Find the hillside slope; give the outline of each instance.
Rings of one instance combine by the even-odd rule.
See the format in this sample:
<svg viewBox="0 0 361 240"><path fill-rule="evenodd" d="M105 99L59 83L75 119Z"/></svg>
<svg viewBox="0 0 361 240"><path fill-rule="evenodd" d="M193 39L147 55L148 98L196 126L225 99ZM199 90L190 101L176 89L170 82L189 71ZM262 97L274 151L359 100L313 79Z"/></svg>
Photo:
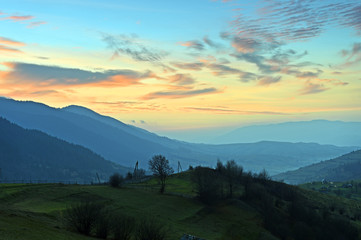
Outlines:
<svg viewBox="0 0 361 240"><path fill-rule="evenodd" d="M293 171L290 171L276 175L277 176L272 177L277 180L283 180L288 183L295 184L307 183L308 182L325 180L330 181L347 181L352 180L361 179L361 149L330 160L325 161L298 169Z"/></svg>
<svg viewBox="0 0 361 240"><path fill-rule="evenodd" d="M100 186L95 185L91 186L50 184L0 185L0 226L1 236L8 240L23 239L32 240L41 239L95 239L67 230L63 223L64 210L68 207L86 200L105 205L110 212L132 217L138 223L145 218L149 218L163 226L169 239L180 239L183 234L189 234L208 240L230 240L234 239L257 240L265 239L269 240L284 239L296 240L313 239L323 240L360 239L360 216L361 208L355 201L326 195L277 182L252 178L242 182L242 185L251 184L250 193L245 196L243 191L237 192L237 197L220 200L210 205L204 204L194 197L183 197L179 191L188 195L193 193L189 172L171 176L168 181L169 187L164 195L152 190L154 186L158 188L156 179L143 183L143 187L131 184L119 189L109 187L104 185Z"/></svg>
<svg viewBox="0 0 361 240"><path fill-rule="evenodd" d="M31 180L36 181L38 180L50 182L66 181L93 182L97 181L96 174L98 174L102 181L107 181L110 175L116 172L126 173L128 169L106 160L88 149L78 145L71 144L36 130L26 130L0 117L0 157L1 179L3 181L22 180L27 181Z"/></svg>

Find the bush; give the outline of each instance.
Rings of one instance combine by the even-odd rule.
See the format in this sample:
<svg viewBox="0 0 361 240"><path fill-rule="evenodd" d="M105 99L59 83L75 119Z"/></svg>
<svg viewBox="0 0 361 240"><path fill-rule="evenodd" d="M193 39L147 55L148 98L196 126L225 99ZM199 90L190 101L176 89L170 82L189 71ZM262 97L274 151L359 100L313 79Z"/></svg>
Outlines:
<svg viewBox="0 0 361 240"><path fill-rule="evenodd" d="M95 236L98 238L106 239L109 233L110 227L109 215L109 211L107 211L103 209L100 213L96 221L95 226Z"/></svg>
<svg viewBox="0 0 361 240"><path fill-rule="evenodd" d="M153 219L143 219L139 224L137 228L136 233L135 239L138 240L162 240L166 239L166 232L163 227L163 226L158 223Z"/></svg>
<svg viewBox="0 0 361 240"><path fill-rule="evenodd" d="M134 219L126 216L124 216L117 214L112 219L113 225L112 223L112 228L114 236L113 240L127 240L131 239L131 235L135 225L135 223Z"/></svg>
<svg viewBox="0 0 361 240"><path fill-rule="evenodd" d="M111 177L110 175L109 182L109 183L111 186L116 188L121 186L124 181L124 180L123 176L117 173L114 173Z"/></svg>
<svg viewBox="0 0 361 240"><path fill-rule="evenodd" d="M80 233L87 235L89 235L95 224L100 215L100 212L103 207L102 205L96 203L90 202L82 202L84 203L79 203L71 206L71 207L66 209L64 215L65 224L69 229L78 231Z"/></svg>

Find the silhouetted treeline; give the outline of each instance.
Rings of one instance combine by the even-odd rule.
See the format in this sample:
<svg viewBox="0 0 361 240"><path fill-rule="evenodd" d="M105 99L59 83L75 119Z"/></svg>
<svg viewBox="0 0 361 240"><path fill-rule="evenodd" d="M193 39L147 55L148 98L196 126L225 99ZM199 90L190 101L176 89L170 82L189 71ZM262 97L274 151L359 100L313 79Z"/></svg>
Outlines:
<svg viewBox="0 0 361 240"><path fill-rule="evenodd" d="M351 222L351 220L360 220L360 213L354 213L346 214L346 208L341 211L337 211L326 203L315 206L315 202L307 197L307 195L300 188L271 180L265 170L257 175L250 172L246 172L232 160L223 165L220 161L215 169L201 167L197 167L192 170L192 177L199 199L206 204L215 204L228 198L234 198L245 202L259 211L263 218L264 227L273 234L281 239L293 239L297 240L310 239L320 240L339 239L359 239L359 234L358 230Z"/></svg>

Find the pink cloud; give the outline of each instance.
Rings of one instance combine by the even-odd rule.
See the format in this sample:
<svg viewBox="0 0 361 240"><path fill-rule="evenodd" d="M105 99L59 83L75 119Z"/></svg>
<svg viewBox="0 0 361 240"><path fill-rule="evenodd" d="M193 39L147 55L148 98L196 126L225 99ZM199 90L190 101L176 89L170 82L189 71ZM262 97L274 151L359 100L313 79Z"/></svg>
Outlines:
<svg viewBox="0 0 361 240"><path fill-rule="evenodd" d="M27 15L23 16L10 16L2 19L5 20L11 20L15 22L22 21L24 21L29 20L34 18L34 17L30 15Z"/></svg>
<svg viewBox="0 0 361 240"><path fill-rule="evenodd" d="M30 24L28 24L27 28L32 28L45 24L47 24L47 22L43 21L39 21L35 22L31 22Z"/></svg>

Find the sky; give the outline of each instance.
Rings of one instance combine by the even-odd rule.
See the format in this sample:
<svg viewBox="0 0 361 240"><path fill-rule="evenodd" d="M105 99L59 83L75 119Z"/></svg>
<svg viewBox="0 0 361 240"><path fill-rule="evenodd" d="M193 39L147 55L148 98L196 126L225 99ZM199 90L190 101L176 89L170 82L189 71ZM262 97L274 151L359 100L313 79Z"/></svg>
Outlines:
<svg viewBox="0 0 361 240"><path fill-rule="evenodd" d="M296 1L266 0L259 1L229 0L184 0L180 1L118 0L16 0L3 2L0 7L0 96L21 100L30 100L56 107L64 107L68 105L80 105L130 124L170 137L191 141L200 141L241 126L292 121L304 121L318 119L353 121L361 121L361 1L301 0Z"/></svg>

